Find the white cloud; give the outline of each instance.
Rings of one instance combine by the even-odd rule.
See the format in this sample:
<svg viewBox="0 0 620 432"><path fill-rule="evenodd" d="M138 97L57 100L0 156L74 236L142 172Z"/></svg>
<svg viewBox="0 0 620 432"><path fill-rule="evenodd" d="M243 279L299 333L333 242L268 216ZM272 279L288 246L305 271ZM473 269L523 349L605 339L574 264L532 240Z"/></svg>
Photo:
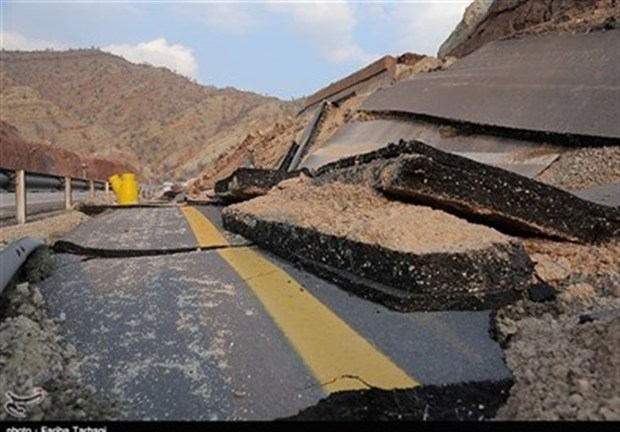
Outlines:
<svg viewBox="0 0 620 432"><path fill-rule="evenodd" d="M252 12L248 9L254 5L249 5L222 3L212 3L204 5L205 9L202 20L207 26L218 29L238 33L243 33L253 29L257 26L258 23Z"/></svg>
<svg viewBox="0 0 620 432"><path fill-rule="evenodd" d="M298 30L303 36L307 37L325 59L331 62L340 62L353 61L364 63L374 60L377 56L366 53L354 40L354 31L356 23L355 10L346 2L331 3L319 2L293 3L289 4L277 3L269 4L269 10L290 15L292 28Z"/></svg>
<svg viewBox="0 0 620 432"><path fill-rule="evenodd" d="M8 50L33 51L51 49L61 50L67 47L58 42L32 38L27 37L17 32L0 32L0 48Z"/></svg>
<svg viewBox="0 0 620 432"><path fill-rule="evenodd" d="M197 78L198 70L197 62L191 49L179 44L168 44L165 38L161 37L151 41L142 43L135 45L124 44L116 45L110 45L102 48L102 50L121 56L130 61L136 63L148 63L155 66L164 66L182 75L192 78Z"/></svg>
<svg viewBox="0 0 620 432"><path fill-rule="evenodd" d="M461 19L465 9L469 5L469 1L410 3L399 4L391 12L392 16L389 20L397 31L397 49L404 51L413 51L432 55L436 55L439 46L444 42Z"/></svg>

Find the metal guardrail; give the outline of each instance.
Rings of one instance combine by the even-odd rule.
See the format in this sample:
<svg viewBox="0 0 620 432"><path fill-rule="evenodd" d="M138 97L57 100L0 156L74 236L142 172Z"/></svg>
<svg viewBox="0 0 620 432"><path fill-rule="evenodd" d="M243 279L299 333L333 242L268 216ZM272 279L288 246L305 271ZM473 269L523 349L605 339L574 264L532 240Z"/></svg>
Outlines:
<svg viewBox="0 0 620 432"><path fill-rule="evenodd" d="M54 190L63 190L66 177L30 172L25 172L26 189ZM0 168L0 188L10 191L15 189L17 177L17 170L12 170ZM89 190L91 180L78 178L71 178L71 188L79 190ZM96 190L104 190L106 182L102 181L93 181Z"/></svg>
<svg viewBox="0 0 620 432"><path fill-rule="evenodd" d="M66 177L30 172L0 168L0 188L9 191L15 191L15 203L17 219L19 224L24 224L26 221L26 190L30 189L43 190L64 190L65 209L70 209L72 206L72 189L88 191L91 198L95 196L95 190L102 190L108 193L109 189L109 182L86 179Z"/></svg>

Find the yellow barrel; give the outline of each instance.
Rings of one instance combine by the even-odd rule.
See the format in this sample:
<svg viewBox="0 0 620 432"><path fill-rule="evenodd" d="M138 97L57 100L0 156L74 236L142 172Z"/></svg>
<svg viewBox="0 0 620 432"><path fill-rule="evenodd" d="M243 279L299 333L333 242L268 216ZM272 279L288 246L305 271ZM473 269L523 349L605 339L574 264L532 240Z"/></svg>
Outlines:
<svg viewBox="0 0 620 432"><path fill-rule="evenodd" d="M120 176L116 174L108 178L110 183L113 190L118 198L120 194L122 181Z"/></svg>
<svg viewBox="0 0 620 432"><path fill-rule="evenodd" d="M124 173L120 175L114 175L109 178L111 186L117 197L118 205L129 205L138 203L139 195L138 185L136 181L135 174L131 173Z"/></svg>
<svg viewBox="0 0 620 432"><path fill-rule="evenodd" d="M135 174L131 173L123 173L121 176L122 181L121 188L121 192L118 199L120 205L124 205L137 204L139 199L139 189L136 180Z"/></svg>

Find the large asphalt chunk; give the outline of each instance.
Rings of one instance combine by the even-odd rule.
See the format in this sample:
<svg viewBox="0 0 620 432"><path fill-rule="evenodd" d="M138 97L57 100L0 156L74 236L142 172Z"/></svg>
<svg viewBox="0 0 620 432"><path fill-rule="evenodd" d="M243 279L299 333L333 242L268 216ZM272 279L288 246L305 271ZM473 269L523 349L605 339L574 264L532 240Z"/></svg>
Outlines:
<svg viewBox="0 0 620 432"><path fill-rule="evenodd" d="M429 118L447 120L492 127L540 137L545 141L555 140L559 143L611 143L620 139L620 51L618 45L620 29L584 34L560 34L493 41L444 70L417 75L371 95L360 108L366 111L408 113Z"/></svg>
<svg viewBox="0 0 620 432"><path fill-rule="evenodd" d="M298 176L300 172L298 171L289 172L285 171L259 168L239 168L230 176L216 182L214 190L218 197L228 201L241 201L265 194L273 187L282 181L289 178Z"/></svg>
<svg viewBox="0 0 620 432"><path fill-rule="evenodd" d="M513 301L527 285L532 271L532 264L519 241L484 226L473 224L439 210L389 200L367 187L333 183L317 186L305 179L281 184L267 195L229 207L222 212L224 227L251 239L259 245L316 273L363 297L378 301L389 307L400 310L482 309Z"/></svg>
<svg viewBox="0 0 620 432"><path fill-rule="evenodd" d="M464 217L512 232L518 232L586 243L599 243L620 236L620 210L587 201L567 192L505 170L442 151L416 141L401 142L380 150L341 160L324 167L319 171L318 182L341 181L352 183L367 182L377 189L391 196L437 207Z"/></svg>

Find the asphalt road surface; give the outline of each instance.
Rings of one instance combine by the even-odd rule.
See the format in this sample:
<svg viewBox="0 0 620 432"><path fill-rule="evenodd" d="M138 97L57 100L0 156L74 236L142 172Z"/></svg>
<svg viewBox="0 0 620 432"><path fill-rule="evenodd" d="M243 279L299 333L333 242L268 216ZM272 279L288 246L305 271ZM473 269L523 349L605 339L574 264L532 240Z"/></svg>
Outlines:
<svg viewBox="0 0 620 432"><path fill-rule="evenodd" d="M64 335L86 358L83 368L87 383L97 388L100 394L124 399L123 419L176 420L217 420L272 419L293 415L335 392L373 387L384 389L411 388L421 385L499 380L509 377L499 346L489 338L489 312L468 312L399 313L357 297L249 244L245 239L223 230L217 207L123 208L86 222L64 238L65 244L81 248L81 253L60 253L55 273L41 284L53 316L65 313Z"/></svg>
<svg viewBox="0 0 620 432"><path fill-rule="evenodd" d="M57 192L28 192L26 200L27 208L27 215L34 215L64 209L64 192L59 191ZM15 206L15 194L3 192L0 195L0 220L15 219L16 215ZM88 192L80 192L74 191L73 196L74 202L80 202L86 200L88 196Z"/></svg>

